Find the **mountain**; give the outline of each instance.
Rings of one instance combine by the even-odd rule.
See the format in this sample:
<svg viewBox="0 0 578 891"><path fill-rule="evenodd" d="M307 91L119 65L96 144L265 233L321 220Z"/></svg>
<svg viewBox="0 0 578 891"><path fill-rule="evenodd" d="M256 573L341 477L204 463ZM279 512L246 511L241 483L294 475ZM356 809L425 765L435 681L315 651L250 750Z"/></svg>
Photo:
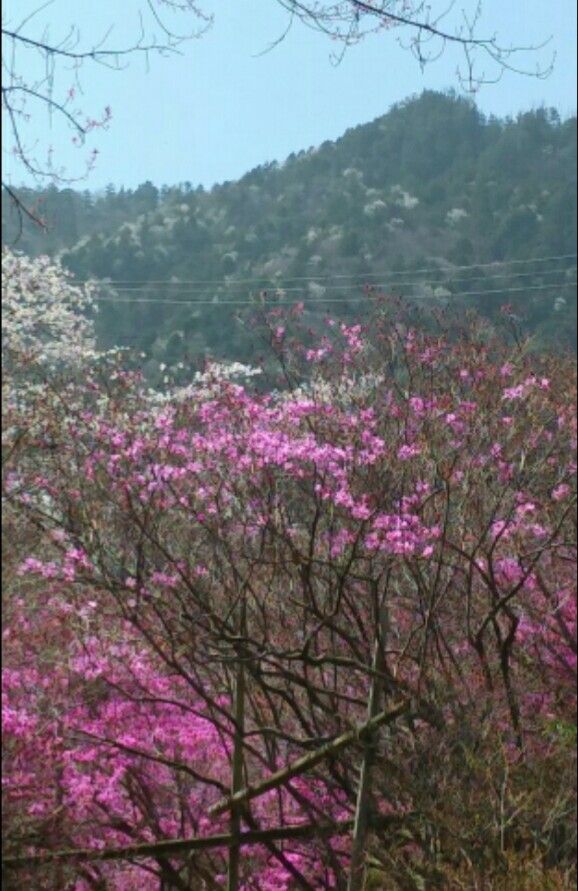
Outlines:
<svg viewBox="0 0 578 891"><path fill-rule="evenodd" d="M555 110L538 109L506 120L484 117L471 101L448 94L424 92L370 123L348 130L341 139L289 156L285 162L261 165L236 182L227 182L206 191L189 183L159 189L147 182L135 190L108 188L103 195L52 188L23 194L45 214L51 228L46 235L26 223L18 247L27 252L56 254L80 278L95 276L117 283L99 313L99 331L104 344L130 344L146 351L153 365L204 352L235 358L246 358L249 348L245 330L233 320L244 304L266 288L268 301L302 299L322 312L354 314L361 301L360 286L371 282L380 290L444 302L459 311L471 305L493 318L503 303L510 303L540 344L568 347L575 341L576 319L576 118L561 120ZM17 223L7 201L3 201L3 241L14 238Z"/></svg>

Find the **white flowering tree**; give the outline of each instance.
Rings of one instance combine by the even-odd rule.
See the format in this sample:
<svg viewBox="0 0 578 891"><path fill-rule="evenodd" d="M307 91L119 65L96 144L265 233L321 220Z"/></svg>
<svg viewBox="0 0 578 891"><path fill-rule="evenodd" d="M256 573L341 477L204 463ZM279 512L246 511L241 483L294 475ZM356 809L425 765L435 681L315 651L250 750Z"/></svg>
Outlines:
<svg viewBox="0 0 578 891"><path fill-rule="evenodd" d="M3 472L8 473L17 453L34 443L39 421L42 417L53 416L57 427L59 412L65 407L69 412L76 400L72 396L80 390L78 383L94 365L100 354L97 350L92 313L94 309L93 286L74 284L69 273L57 262L46 257L31 258L6 248L2 253L2 436Z"/></svg>
<svg viewBox="0 0 578 891"><path fill-rule="evenodd" d="M67 366L77 366L96 356L93 314L95 309L92 285L74 285L69 274L58 262L46 257L32 258L5 248L2 255L2 367L4 372L23 371L35 366L46 372Z"/></svg>

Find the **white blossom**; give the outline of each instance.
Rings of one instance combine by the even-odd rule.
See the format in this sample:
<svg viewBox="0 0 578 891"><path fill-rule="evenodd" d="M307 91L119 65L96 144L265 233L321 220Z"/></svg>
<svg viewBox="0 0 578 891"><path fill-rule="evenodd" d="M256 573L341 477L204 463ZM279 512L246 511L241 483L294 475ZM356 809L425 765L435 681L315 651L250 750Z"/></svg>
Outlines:
<svg viewBox="0 0 578 891"><path fill-rule="evenodd" d="M58 262L45 257L31 258L6 248L2 252L2 359L3 371L16 364L34 364L46 370L64 366L76 366L97 355L94 332L94 323L88 314L94 310L94 284L75 285L71 276Z"/></svg>
<svg viewBox="0 0 578 891"><path fill-rule="evenodd" d="M455 207L447 212L446 217L448 224L453 225L458 223L465 218L469 216L468 212L462 208Z"/></svg>

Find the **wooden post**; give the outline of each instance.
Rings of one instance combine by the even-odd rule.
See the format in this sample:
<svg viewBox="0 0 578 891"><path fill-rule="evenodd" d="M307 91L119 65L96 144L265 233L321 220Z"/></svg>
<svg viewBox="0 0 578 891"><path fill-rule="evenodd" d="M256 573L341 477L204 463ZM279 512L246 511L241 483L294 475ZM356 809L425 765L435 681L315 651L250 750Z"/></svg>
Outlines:
<svg viewBox="0 0 578 891"><path fill-rule="evenodd" d="M411 700L405 699L394 705L387 711L381 712L368 722L355 728L326 743L316 750L303 756L284 768L271 775L255 787L247 786L228 798L222 799L208 809L208 815L213 818L231 809L233 805L249 802L271 790L287 784L289 780L304 773L329 757L333 757L336 753L358 741L362 737L370 733L382 726L393 722L403 715L409 713L411 706Z"/></svg>
<svg viewBox="0 0 578 891"><path fill-rule="evenodd" d="M235 727L233 748L231 793L233 798L243 787L244 755L245 697L245 689L246 683L242 649L241 649L236 671L234 710ZM229 847L229 857L227 887L227 891L238 891L239 881L241 850L241 817L243 806L235 802L231 805L230 818L230 829L231 841ZM242 637L246 637L246 602L243 594L239 627L239 632Z"/></svg>
<svg viewBox="0 0 578 891"><path fill-rule="evenodd" d="M376 745L376 730L366 737L358 789L349 876L347 891L363 891L365 883L365 863L366 841L371 818L371 772L375 761ZM372 664L373 672L367 708L367 721L371 722L379 713L384 689L383 675L384 663L384 654L387 626L387 616L386 607L380 610L374 645Z"/></svg>

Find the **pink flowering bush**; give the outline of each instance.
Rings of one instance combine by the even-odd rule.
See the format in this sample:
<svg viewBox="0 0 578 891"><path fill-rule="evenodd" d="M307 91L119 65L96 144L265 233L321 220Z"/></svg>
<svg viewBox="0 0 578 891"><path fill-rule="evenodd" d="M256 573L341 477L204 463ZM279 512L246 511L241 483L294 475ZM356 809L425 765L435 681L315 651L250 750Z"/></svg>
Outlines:
<svg viewBox="0 0 578 891"><path fill-rule="evenodd" d="M299 330L298 312L269 319L270 341L282 373L277 390L261 394L224 377L177 400L152 401L137 374L91 370L82 385L63 379L21 416L13 404L4 482L6 522L18 546L8 559L4 681L6 837L10 853L73 847L106 849L134 843L227 832L227 816L211 817L210 806L229 792L235 747L241 737L244 782L253 785L366 719L369 697L379 712L404 700L408 712L376 735L371 809L390 823L367 840L372 854L403 888L416 871L430 884L457 862L486 874L503 866L503 853L532 823L536 849L568 866L573 840L541 831L548 821L565 832L573 798L567 785L557 789L566 804L557 810L545 791L528 793L528 776L563 758L575 707L575 382L564 360L534 358L472 328L461 332L422 332L391 316L386 303L369 326L331 324L319 340ZM354 817L362 739L301 775L254 799L242 814L243 830L344 821ZM346 832L242 848L241 889L343 888L351 845ZM63 889L224 888L228 851L225 846L193 855L60 865ZM483 832L460 817L484 813ZM240 719L238 692L240 670L246 687ZM501 798L488 789L498 781Z"/></svg>

